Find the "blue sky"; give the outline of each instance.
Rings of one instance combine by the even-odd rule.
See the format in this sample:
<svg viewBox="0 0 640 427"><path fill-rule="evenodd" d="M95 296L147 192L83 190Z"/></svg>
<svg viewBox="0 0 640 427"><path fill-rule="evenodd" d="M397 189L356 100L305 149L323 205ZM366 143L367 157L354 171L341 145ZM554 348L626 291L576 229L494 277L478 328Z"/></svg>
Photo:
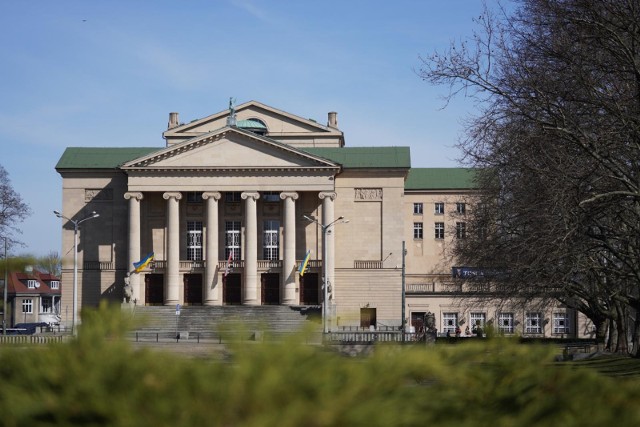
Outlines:
<svg viewBox="0 0 640 427"><path fill-rule="evenodd" d="M25 0L4 2L0 19L0 131L1 163L8 171L14 188L32 208L33 215L20 225L24 245L12 252L42 255L54 249L63 254L71 248L61 248L60 222L51 211L62 208L61 179L53 168L67 146L165 146L161 134L166 129L169 112L177 111L183 123L227 109L229 97L236 97L238 105L251 99L326 124L328 111L338 111L338 123L348 146L410 146L413 167L455 167L460 153L454 148L462 130L462 122L473 106L469 99L459 98L443 110L446 87L432 87L418 78L419 58L471 34L473 22L483 8L480 0L313 1L239 0L156 0L152 1L132 0Z"/></svg>

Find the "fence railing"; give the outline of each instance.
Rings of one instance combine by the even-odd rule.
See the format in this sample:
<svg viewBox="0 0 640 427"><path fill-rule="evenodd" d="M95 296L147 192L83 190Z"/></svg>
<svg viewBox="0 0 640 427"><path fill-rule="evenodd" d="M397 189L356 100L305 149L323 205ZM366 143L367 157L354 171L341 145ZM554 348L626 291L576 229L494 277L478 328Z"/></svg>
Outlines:
<svg viewBox="0 0 640 427"><path fill-rule="evenodd" d="M349 331L329 332L325 338L328 342L355 343L388 342L403 342L403 333L397 330L395 331ZM423 334L404 332L404 342L419 341L423 336Z"/></svg>
<svg viewBox="0 0 640 427"><path fill-rule="evenodd" d="M46 344L56 342L62 342L64 336L60 335L5 335L0 335L0 344Z"/></svg>
<svg viewBox="0 0 640 427"><path fill-rule="evenodd" d="M383 268L383 262L379 260L354 260L354 268L359 269L379 269Z"/></svg>

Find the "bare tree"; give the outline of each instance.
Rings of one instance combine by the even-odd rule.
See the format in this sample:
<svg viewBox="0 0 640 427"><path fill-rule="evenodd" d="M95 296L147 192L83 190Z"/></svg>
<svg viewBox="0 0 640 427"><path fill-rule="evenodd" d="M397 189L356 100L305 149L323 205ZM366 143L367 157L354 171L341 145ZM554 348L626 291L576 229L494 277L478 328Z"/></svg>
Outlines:
<svg viewBox="0 0 640 427"><path fill-rule="evenodd" d="M61 273L61 258L56 250L52 250L46 255L38 258L37 261L36 268L40 271L46 272L50 274L59 278Z"/></svg>
<svg viewBox="0 0 640 427"><path fill-rule="evenodd" d="M14 232L19 232L17 224L25 219L31 212L29 206L24 202L19 194L15 192L12 186L7 172L1 164L0 167L0 236L7 239Z"/></svg>
<svg viewBox="0 0 640 427"><path fill-rule="evenodd" d="M504 272L493 279L504 283L505 294L523 299L554 298L585 313L594 323L601 341L607 324L613 325L617 341L610 344L613 350L627 351L627 315L640 307L640 0L520 0L512 13L500 7L493 11L487 9L477 20L479 27L472 40L453 44L445 53L436 53L424 58L420 76L429 83L449 85L449 98L462 92L478 100L478 114L470 119L466 139L461 142L465 162L484 171L479 181L485 209L477 209L472 225L487 232L468 239L457 248L457 255L466 262ZM640 329L635 329L634 345L640 340Z"/></svg>

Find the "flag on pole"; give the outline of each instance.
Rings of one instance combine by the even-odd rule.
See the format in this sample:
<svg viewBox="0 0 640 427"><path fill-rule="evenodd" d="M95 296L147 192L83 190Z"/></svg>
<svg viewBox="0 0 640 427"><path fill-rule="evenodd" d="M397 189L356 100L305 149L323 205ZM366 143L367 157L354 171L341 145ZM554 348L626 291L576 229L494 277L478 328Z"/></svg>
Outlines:
<svg viewBox="0 0 640 427"><path fill-rule="evenodd" d="M305 257L298 270L300 274L300 276L304 276L310 257L310 250L308 250Z"/></svg>
<svg viewBox="0 0 640 427"><path fill-rule="evenodd" d="M227 264L225 269L224 276L225 278L229 273L231 268L231 264L234 258L233 253L234 255L234 250L232 249L230 249L229 256L227 262Z"/></svg>
<svg viewBox="0 0 640 427"><path fill-rule="evenodd" d="M141 260L139 262L135 262L133 263L134 267L134 272L138 273L144 269L154 258L154 252L151 252Z"/></svg>

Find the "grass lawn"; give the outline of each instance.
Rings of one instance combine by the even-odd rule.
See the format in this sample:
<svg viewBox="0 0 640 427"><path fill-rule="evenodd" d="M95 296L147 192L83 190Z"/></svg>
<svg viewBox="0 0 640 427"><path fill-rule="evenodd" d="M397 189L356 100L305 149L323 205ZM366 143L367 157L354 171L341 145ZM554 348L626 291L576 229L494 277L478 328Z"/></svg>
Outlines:
<svg viewBox="0 0 640 427"><path fill-rule="evenodd" d="M592 359L587 359L570 362L561 362L564 363L570 363L578 369L583 368L593 369L606 376L617 378L640 378L640 359L630 357L625 355L611 354Z"/></svg>

